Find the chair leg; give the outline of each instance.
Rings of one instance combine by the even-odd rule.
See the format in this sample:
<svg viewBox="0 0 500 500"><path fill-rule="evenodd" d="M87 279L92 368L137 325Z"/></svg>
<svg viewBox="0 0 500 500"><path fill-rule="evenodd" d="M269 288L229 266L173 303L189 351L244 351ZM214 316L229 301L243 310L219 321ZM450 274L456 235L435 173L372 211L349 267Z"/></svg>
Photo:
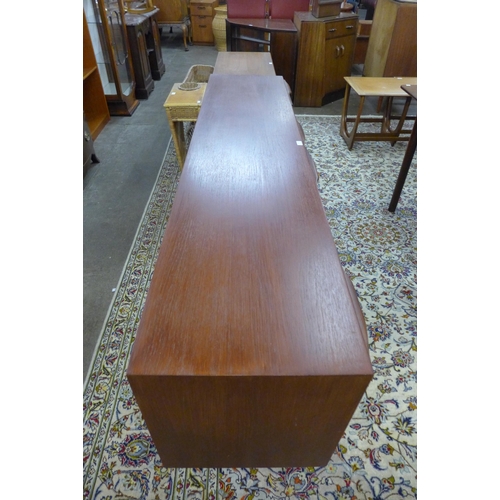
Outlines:
<svg viewBox="0 0 500 500"><path fill-rule="evenodd" d="M185 49L185 51L187 51L189 50L187 46L187 35L188 30L186 24L182 24L181 27L182 27L183 37L183 41Z"/></svg>

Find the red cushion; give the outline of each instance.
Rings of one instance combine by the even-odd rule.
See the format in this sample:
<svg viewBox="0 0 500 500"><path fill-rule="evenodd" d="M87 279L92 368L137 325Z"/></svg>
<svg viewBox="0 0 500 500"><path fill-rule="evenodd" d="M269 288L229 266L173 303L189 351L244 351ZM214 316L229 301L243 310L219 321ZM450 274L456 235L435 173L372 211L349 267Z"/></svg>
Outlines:
<svg viewBox="0 0 500 500"><path fill-rule="evenodd" d="M270 0L270 14L273 19L289 19L293 20L295 10L303 12L309 11L309 0Z"/></svg>
<svg viewBox="0 0 500 500"><path fill-rule="evenodd" d="M254 18L256 19L265 18L265 0L227 0L227 17L231 19L232 18Z"/></svg>

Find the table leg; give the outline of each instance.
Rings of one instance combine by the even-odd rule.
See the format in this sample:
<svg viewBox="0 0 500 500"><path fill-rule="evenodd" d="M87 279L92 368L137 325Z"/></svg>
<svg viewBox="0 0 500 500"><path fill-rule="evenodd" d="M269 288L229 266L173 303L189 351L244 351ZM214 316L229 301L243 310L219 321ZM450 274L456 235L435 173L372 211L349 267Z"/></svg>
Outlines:
<svg viewBox="0 0 500 500"><path fill-rule="evenodd" d="M417 123L415 118L415 121L409 140L405 154L402 163L398 178L396 184L388 210L391 212L394 212L397 206L408 172L416 149L417 143Z"/></svg>
<svg viewBox="0 0 500 500"><path fill-rule="evenodd" d="M361 120L361 116L362 112L364 106L365 96L361 96L357 115L352 129L349 134L347 126L348 104L351 87L347 83L345 94L342 113L340 134L344 139L350 151L352 149L355 138L357 131L358 126Z"/></svg>

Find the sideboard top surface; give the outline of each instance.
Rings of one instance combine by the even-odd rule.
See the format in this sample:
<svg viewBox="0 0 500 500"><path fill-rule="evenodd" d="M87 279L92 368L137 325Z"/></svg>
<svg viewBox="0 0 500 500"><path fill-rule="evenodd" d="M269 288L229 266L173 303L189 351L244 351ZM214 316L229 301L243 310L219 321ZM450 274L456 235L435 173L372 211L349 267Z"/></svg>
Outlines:
<svg viewBox="0 0 500 500"><path fill-rule="evenodd" d="M151 283L128 370L128 375L240 376L372 375L364 328L359 324L355 306L347 289L346 281L317 189L316 178L307 157L283 78L274 76L242 76L213 73L210 78L189 149Z"/></svg>

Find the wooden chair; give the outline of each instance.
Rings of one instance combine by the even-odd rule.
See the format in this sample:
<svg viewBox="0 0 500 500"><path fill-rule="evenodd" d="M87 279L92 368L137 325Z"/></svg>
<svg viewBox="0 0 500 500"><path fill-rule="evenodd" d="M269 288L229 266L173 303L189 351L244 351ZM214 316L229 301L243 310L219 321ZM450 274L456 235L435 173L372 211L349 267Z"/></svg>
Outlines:
<svg viewBox="0 0 500 500"><path fill-rule="evenodd" d="M155 5L160 11L157 15L157 21L161 34L163 27L170 27L171 31L173 26L180 26L183 33L183 39L185 50L188 51L187 40L191 46L192 44L191 24L188 9L187 0L155 0Z"/></svg>

